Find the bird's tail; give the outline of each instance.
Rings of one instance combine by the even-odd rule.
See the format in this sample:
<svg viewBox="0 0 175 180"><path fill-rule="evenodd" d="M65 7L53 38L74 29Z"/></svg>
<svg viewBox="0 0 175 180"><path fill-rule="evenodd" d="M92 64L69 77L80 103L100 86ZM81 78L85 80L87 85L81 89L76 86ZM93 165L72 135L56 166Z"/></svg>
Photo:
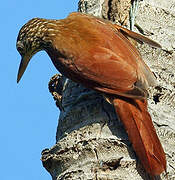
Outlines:
<svg viewBox="0 0 175 180"><path fill-rule="evenodd" d="M157 135L150 116L147 110L147 100L145 100L125 98L126 99L114 99L113 102L115 109L127 132L130 140L134 149L142 164L146 170L150 175L159 175L164 171L166 171L166 161L165 154Z"/></svg>

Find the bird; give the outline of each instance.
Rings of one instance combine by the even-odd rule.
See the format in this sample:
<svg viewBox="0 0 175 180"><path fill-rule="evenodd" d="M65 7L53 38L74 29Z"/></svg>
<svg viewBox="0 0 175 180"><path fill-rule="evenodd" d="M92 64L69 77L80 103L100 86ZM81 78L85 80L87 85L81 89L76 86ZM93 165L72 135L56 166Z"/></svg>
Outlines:
<svg viewBox="0 0 175 180"><path fill-rule="evenodd" d="M16 47L22 58L20 64L17 77L17 83L19 82L29 63L34 54L42 50L46 51L57 70L62 74L73 81L78 83L89 89L95 90L103 95L107 101L113 105L120 120L123 124L136 154L140 160L147 173L151 176L155 176L159 175L166 170L166 160L165 153L158 137L151 118L147 108L148 87L156 85L156 78L149 68L144 62L140 54L137 49L130 40L131 39L140 43L144 42L154 47L160 48L161 46L154 41L148 38L105 20L94 16L77 12L72 12L66 19L57 20L38 18L34 18L27 22L20 30L17 39Z"/></svg>

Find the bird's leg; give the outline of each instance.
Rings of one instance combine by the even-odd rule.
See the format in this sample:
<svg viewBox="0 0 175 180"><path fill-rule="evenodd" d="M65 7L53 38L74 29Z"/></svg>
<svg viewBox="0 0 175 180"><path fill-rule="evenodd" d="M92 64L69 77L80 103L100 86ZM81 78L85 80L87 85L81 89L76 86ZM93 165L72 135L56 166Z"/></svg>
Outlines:
<svg viewBox="0 0 175 180"><path fill-rule="evenodd" d="M112 97L110 97L110 95L103 94L103 97L101 101L102 106L102 110L105 114L106 112L106 114L105 118L103 118L100 124L100 130L97 136L97 137L101 137L102 131L104 127L106 124L110 124L111 118L110 114L109 114L107 109L105 108L105 104L103 103L107 102L112 105Z"/></svg>
<svg viewBox="0 0 175 180"><path fill-rule="evenodd" d="M139 0L132 0L131 2L130 17L130 30L132 30L133 31L135 23L135 19L138 8L139 2Z"/></svg>

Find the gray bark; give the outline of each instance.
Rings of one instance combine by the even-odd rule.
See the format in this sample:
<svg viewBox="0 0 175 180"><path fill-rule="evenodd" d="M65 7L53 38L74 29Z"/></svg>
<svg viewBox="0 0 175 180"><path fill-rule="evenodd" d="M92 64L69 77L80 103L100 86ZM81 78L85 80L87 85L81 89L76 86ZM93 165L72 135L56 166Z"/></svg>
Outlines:
<svg viewBox="0 0 175 180"><path fill-rule="evenodd" d="M59 77L55 76L50 83L50 90L56 101L57 106L61 109L57 131L56 139L56 143L53 147L42 152L42 159L43 165L51 175L53 180L66 179L138 179L150 179L144 170L136 157L123 126L118 119L112 106L105 101L101 95L69 80L64 77ZM150 47L146 44L138 45L139 50L144 60L155 74L157 78L158 84L155 88L150 88L149 93L149 111L152 117L153 122L165 151L167 160L167 165L168 179L175 179L175 87L175 0L145 0L140 2L136 18L136 22L142 29L145 34L162 45L162 50ZM116 23L129 27L129 12L131 4L130 0L80 0L79 5L79 11L89 13L115 22ZM160 178L166 179L164 172ZM133 30L139 32L140 28L136 28Z"/></svg>

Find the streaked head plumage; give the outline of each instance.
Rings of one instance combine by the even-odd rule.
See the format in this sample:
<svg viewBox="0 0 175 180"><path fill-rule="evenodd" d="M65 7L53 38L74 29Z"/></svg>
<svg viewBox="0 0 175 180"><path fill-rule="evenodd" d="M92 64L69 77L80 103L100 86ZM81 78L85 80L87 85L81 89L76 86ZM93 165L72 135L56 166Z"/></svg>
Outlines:
<svg viewBox="0 0 175 180"><path fill-rule="evenodd" d="M44 19L37 18L33 18L23 26L20 30L18 35L17 42L16 46L18 51L22 56L26 54L24 53L30 53L34 54L38 51L41 50L41 42L47 29L46 30L45 24L46 24Z"/></svg>
<svg viewBox="0 0 175 180"><path fill-rule="evenodd" d="M20 80L29 62L33 55L37 53L39 51L44 49L42 43L43 45L43 39L47 30L46 26L47 22L45 19L37 18L33 18L22 27L19 32L17 39L16 47L22 58L20 66L18 73L17 82Z"/></svg>

